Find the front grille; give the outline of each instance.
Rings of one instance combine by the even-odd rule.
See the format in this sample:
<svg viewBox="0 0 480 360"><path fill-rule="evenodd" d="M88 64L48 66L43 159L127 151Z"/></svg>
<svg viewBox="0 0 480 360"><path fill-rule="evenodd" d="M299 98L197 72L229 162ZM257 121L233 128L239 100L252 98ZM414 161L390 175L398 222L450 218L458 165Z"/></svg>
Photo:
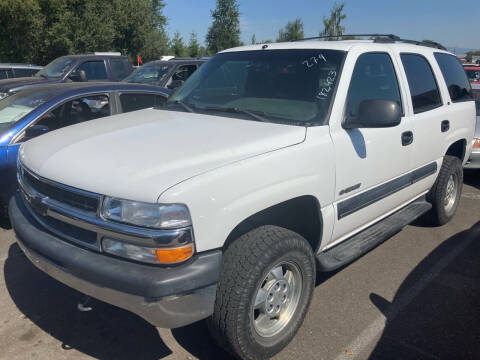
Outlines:
<svg viewBox="0 0 480 360"><path fill-rule="evenodd" d="M98 248L97 241L97 233L92 231L81 228L67 223L56 219L51 217L45 217L41 220L47 228L61 236L67 239L75 242L79 244L83 244L90 248Z"/></svg>
<svg viewBox="0 0 480 360"><path fill-rule="evenodd" d="M84 211L96 213L99 205L99 198L87 196L58 186L53 185L38 179L27 171L24 171L24 180L35 190L43 195L59 202Z"/></svg>

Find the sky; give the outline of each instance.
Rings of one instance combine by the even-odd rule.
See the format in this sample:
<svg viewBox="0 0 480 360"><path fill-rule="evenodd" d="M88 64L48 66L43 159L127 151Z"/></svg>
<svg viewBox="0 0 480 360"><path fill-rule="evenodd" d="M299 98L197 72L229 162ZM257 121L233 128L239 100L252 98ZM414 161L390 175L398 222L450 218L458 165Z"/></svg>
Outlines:
<svg viewBox="0 0 480 360"><path fill-rule="evenodd" d="M392 33L401 37L416 40L428 39L436 41L450 48L480 49L480 24L477 6L473 3L448 0L362 0L346 1L345 12L347 16L343 23L347 33ZM278 30L297 17L303 20L305 36L316 36L323 28L322 18L329 15L334 2L329 0L239 0L241 14L240 18L241 40L249 45L253 33L258 41L277 38ZM201 41L203 41L211 23L211 10L215 8L216 0L166 0L164 12L168 19L167 30L170 36L176 31L180 31L186 43L192 31L196 31Z"/></svg>

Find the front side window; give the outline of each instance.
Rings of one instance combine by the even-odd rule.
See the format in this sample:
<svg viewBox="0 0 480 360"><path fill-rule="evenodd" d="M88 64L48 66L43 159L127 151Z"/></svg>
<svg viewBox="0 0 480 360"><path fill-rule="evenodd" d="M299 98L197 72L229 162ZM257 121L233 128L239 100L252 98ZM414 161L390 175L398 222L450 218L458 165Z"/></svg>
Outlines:
<svg viewBox="0 0 480 360"><path fill-rule="evenodd" d="M60 78L64 76L70 69L74 62L72 58L62 57L55 60L50 63L43 69L36 73L36 76L44 77L49 78Z"/></svg>
<svg viewBox="0 0 480 360"><path fill-rule="evenodd" d="M178 80L185 81L196 71L197 67L196 65L182 65L176 70L172 76L172 80Z"/></svg>
<svg viewBox="0 0 480 360"><path fill-rule="evenodd" d="M186 82L183 87L169 98L167 107L183 104L198 112L224 116L225 111L237 118L260 121L284 122L298 125L325 124L334 91L340 75L340 69L345 55L343 51L320 49L290 49L288 50L269 50L219 53L196 71Z"/></svg>
<svg viewBox="0 0 480 360"><path fill-rule="evenodd" d="M96 95L92 96L85 96L74 99L60 105L49 111L40 118L40 120L31 125L39 125L46 126L49 132L55 130L68 126L78 124L83 122L100 118L110 115L109 97L106 95ZM19 140L24 141L31 139L25 136Z"/></svg>
<svg viewBox="0 0 480 360"><path fill-rule="evenodd" d="M356 117L360 103L364 100L374 100L378 99L395 101L401 107L402 105L396 73L391 59L389 55L385 53L368 53L360 55L356 62L348 92L346 110L346 115L350 117Z"/></svg>
<svg viewBox="0 0 480 360"><path fill-rule="evenodd" d="M436 80L427 59L420 55L414 54L401 54L401 59L404 67L408 82L413 105L414 113L418 113L436 108L442 104Z"/></svg>
<svg viewBox="0 0 480 360"><path fill-rule="evenodd" d="M132 67L128 60L124 59L110 59L110 64L114 79L118 81L122 80L128 76L132 71Z"/></svg>
<svg viewBox="0 0 480 360"><path fill-rule="evenodd" d="M163 63L148 63L130 74L130 75L123 80L123 81L131 83L154 84L162 82L171 69L172 65L168 65Z"/></svg>
<svg viewBox="0 0 480 360"><path fill-rule="evenodd" d="M443 53L434 53L435 59L436 59L446 83L452 102L466 101L472 100L471 86L460 62L455 56Z"/></svg>
<svg viewBox="0 0 480 360"><path fill-rule="evenodd" d="M465 69L465 71L467 75L468 80L472 82L476 82L480 81L480 69L478 70L469 69Z"/></svg>
<svg viewBox="0 0 480 360"><path fill-rule="evenodd" d="M88 80L107 80L108 78L104 61L88 61L83 63L78 67L77 71L83 70L85 73Z"/></svg>
<svg viewBox="0 0 480 360"><path fill-rule="evenodd" d="M124 93L120 95L120 100L122 108L122 112L124 113L153 107L163 105L166 101L165 97L158 95L153 94L131 93Z"/></svg>

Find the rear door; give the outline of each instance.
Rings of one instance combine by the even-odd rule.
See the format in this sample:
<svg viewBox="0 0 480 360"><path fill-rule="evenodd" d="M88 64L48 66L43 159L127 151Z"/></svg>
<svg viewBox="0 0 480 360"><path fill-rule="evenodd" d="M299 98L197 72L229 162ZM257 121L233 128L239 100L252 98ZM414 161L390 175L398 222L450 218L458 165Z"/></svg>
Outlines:
<svg viewBox="0 0 480 360"><path fill-rule="evenodd" d="M412 131L411 118L404 112L400 124L394 127L378 128L344 129L339 121L330 124L330 130L335 149L336 179L335 196L336 221L330 245L339 242L372 223L376 222L412 198L408 188L408 176L404 176L411 170L412 147L408 144L402 144L402 135ZM398 75L399 65L390 51L374 52L364 52L358 47L349 52L344 68L341 82L343 90L339 88L336 101L345 104L343 119L348 115L355 116L362 100L380 99L396 101L404 110L406 94Z"/></svg>

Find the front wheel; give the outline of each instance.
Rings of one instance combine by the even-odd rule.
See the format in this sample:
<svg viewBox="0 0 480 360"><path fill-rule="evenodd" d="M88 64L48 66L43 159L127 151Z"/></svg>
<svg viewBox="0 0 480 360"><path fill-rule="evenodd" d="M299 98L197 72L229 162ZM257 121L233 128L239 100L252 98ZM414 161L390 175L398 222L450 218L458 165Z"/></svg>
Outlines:
<svg viewBox="0 0 480 360"><path fill-rule="evenodd" d="M312 249L306 240L299 235L289 230L273 226L264 226L253 230L234 241L224 253L222 272L218 285L214 313L209 320L209 327L213 336L221 346L241 359L265 359L271 357L280 351L291 341L304 319L310 303L315 283L315 263Z"/></svg>
<svg viewBox="0 0 480 360"><path fill-rule="evenodd" d="M436 225L443 225L452 219L459 204L463 183L463 170L461 161L456 157L446 155L444 158L443 163L436 181L434 185L427 196L427 200L432 203L432 209L429 214L432 222Z"/></svg>

